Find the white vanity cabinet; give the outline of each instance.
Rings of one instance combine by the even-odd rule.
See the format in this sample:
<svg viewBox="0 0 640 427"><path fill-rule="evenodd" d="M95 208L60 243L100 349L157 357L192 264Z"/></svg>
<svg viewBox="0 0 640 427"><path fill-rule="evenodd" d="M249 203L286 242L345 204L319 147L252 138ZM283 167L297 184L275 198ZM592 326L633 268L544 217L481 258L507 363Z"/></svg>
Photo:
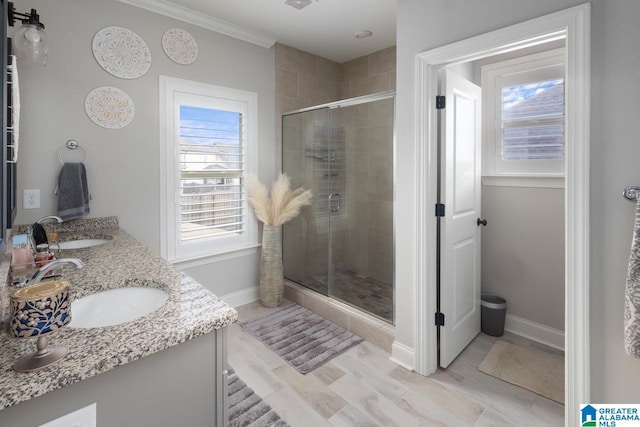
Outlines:
<svg viewBox="0 0 640 427"><path fill-rule="evenodd" d="M206 334L79 382L53 391L39 397L25 401L0 411L0 426L23 426L36 427L93 403L97 403L97 427L175 427L180 426L199 427L226 426L226 414L227 378L225 366L225 327Z"/></svg>

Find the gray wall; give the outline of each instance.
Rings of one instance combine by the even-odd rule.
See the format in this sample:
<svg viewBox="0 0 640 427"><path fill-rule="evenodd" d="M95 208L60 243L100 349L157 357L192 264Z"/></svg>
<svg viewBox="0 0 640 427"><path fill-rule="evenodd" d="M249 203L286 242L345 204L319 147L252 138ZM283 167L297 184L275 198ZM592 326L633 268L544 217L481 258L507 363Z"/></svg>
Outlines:
<svg viewBox="0 0 640 427"><path fill-rule="evenodd" d="M122 228L153 250L160 251L160 214L158 76L164 75L257 92L259 101L259 174L264 181L273 179L275 146L273 141L275 92L274 49L266 49L115 1L85 0L33 0L26 4L16 4L18 10L36 8L46 26L49 43L49 60L46 68L19 63L22 113L20 158L18 165L18 209L17 223L28 223L43 215L55 213L57 200L53 193L60 167L55 152L69 139L77 139L90 155L87 162L89 186L93 197L90 217L116 215ZM91 48L93 35L103 27L112 25L125 27L138 33L150 47L152 58L151 68L143 77L131 80L120 79L105 72L94 59ZM133 99L136 109L135 119L127 126L117 130L104 129L91 122L84 110L85 96L98 86L114 86L123 90ZM217 294L224 294L257 285L257 254L186 271ZM174 63L163 52L160 41L165 30L172 27L184 28L194 36L199 46L199 56L193 64L185 66ZM41 189L41 209L21 210L22 189ZM65 159L73 159L72 154L64 152Z"/></svg>
<svg viewBox="0 0 640 427"><path fill-rule="evenodd" d="M488 186L482 185L482 217L488 220L488 225L482 229L482 291L501 296L507 300L507 313L534 322L560 330L564 330L564 189Z"/></svg>
<svg viewBox="0 0 640 427"><path fill-rule="evenodd" d="M625 276L633 222L634 205L621 197L621 190L627 185L638 185L640 178L637 163L640 153L638 118L640 114L640 87L635 84L640 63L637 46L640 35L640 2L633 0L604 1L592 1L591 174L590 192L591 305L590 309L592 402L634 402L640 395L640 360L627 357L623 350L623 320ZM398 162L406 170L398 170L399 183L410 194L415 185L411 146L414 136L414 58L417 53L583 3L579 0L486 0L480 3L472 0L398 0L398 89L397 116ZM405 212L397 222L399 226L397 247L413 244L413 203L409 198L399 197L397 212ZM398 281L398 287L405 287L398 297L398 304L411 307L413 295L411 273L404 273L405 283ZM397 332L402 342L412 343L412 330ZM407 262L398 262L397 269L412 268ZM399 261L403 255L400 250L396 257Z"/></svg>

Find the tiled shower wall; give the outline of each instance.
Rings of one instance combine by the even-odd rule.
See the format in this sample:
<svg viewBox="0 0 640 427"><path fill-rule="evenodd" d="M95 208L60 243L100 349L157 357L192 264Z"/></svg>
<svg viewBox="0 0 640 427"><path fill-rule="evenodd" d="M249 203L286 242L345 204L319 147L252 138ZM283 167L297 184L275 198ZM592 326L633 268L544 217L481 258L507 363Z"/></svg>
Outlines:
<svg viewBox="0 0 640 427"><path fill-rule="evenodd" d="M335 101L339 99L342 70L339 63L280 44L276 44L276 122L275 126L276 132L276 156L277 164L276 170L281 170L282 148L282 123L281 118L284 113L303 108Z"/></svg>
<svg viewBox="0 0 640 427"><path fill-rule="evenodd" d="M341 64L341 82L339 94L341 100L380 92L390 90L395 90L396 76L396 47L391 47L372 54Z"/></svg>
<svg viewBox="0 0 640 427"><path fill-rule="evenodd" d="M334 266L351 270L358 274L388 283L392 282L393 269L392 222L392 139L382 135L392 135L393 113L384 113L381 106L359 106L352 109L338 120L347 128L346 155L347 165L346 208L351 212L359 211L357 215L349 215L344 225L333 230L334 252ZM280 44L276 44L276 141L282 141L282 113L344 99L395 89L396 51L393 47L341 64ZM300 240L285 242L299 246L286 252L301 257L298 262L290 262L289 269L296 270L295 277L308 277L318 275L326 269L328 250L328 234L320 233L307 236L311 241L304 241L304 230L299 229ZM277 169L281 169L282 143L276 145ZM296 120L296 126L288 130L301 135L309 130L299 128L303 125ZM290 233L303 225L304 221L293 221L289 227ZM287 152L289 156L303 154L299 147L293 152ZM394 101L386 101L388 107Z"/></svg>
<svg viewBox="0 0 640 427"><path fill-rule="evenodd" d="M396 47L391 47L342 64L281 44L275 44L276 56L275 60L276 70L276 141L281 141L276 146L277 170L281 170L282 147L281 140L282 131L281 118L283 113L339 100L395 89Z"/></svg>

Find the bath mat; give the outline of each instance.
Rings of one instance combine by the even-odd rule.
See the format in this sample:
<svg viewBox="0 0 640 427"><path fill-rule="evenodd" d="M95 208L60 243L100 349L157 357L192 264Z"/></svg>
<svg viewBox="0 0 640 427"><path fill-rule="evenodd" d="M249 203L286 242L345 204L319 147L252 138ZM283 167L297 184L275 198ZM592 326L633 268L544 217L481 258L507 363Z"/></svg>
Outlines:
<svg viewBox="0 0 640 427"><path fill-rule="evenodd" d="M479 366L480 371L502 380L526 389L560 403L564 403L564 359L563 355L532 348L515 345L501 340L497 340Z"/></svg>
<svg viewBox="0 0 640 427"><path fill-rule="evenodd" d="M265 427L269 426L284 427L290 426L267 404L250 388L244 383L231 368L228 377L228 391L229 407L228 411L229 421L229 427Z"/></svg>
<svg viewBox="0 0 640 427"><path fill-rule="evenodd" d="M242 327L272 350L302 374L306 374L345 350L362 341L362 338L350 332L312 312L296 304L292 304L277 310L263 317L239 323Z"/></svg>

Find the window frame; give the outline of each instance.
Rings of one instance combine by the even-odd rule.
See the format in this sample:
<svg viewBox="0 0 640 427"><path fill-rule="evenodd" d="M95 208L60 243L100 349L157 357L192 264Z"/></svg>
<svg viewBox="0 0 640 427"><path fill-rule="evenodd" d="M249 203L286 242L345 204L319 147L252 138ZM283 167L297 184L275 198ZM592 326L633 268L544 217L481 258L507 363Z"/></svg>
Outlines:
<svg viewBox="0 0 640 427"><path fill-rule="evenodd" d="M483 177L520 177L543 178L564 178L564 158L560 160L503 160L501 155L502 145L502 88L516 85L562 78L566 86L565 59L565 48L560 48L481 66L481 83L483 90L483 168ZM566 119L566 101L564 117Z"/></svg>
<svg viewBox="0 0 640 427"><path fill-rule="evenodd" d="M248 204L246 195L242 206L244 217L244 231L240 234L213 236L192 241L181 241L180 214L180 141L178 135L180 127L180 104L177 100L192 97L200 100L199 107L206 105L203 101L210 97L211 104L208 108L225 110L225 104L230 111L236 111L243 108L246 121L246 137L243 141L244 154L243 179L250 175L257 175L258 169L258 125L258 95L253 92L160 75L159 79L160 157L160 198L161 206L160 213L161 231L160 235L161 255L166 259L174 263L183 262L191 263L195 260L213 257L222 257L226 260L234 251L239 256L246 254L248 249L258 247L258 222Z"/></svg>

